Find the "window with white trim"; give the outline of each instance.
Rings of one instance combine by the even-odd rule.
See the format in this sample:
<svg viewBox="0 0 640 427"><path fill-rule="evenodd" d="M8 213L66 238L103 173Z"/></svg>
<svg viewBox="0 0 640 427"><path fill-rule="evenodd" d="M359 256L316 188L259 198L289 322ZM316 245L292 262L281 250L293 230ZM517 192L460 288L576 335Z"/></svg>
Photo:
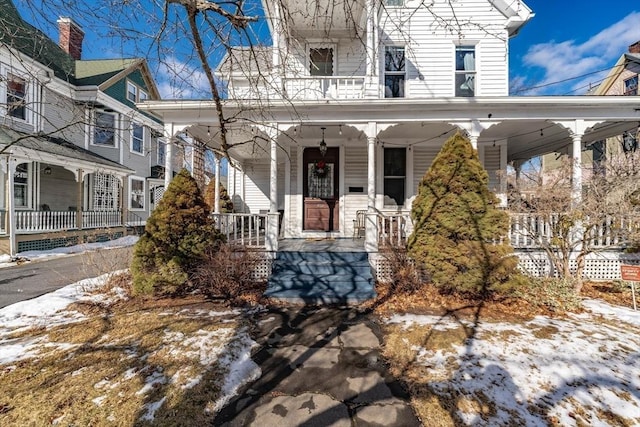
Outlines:
<svg viewBox="0 0 640 427"><path fill-rule="evenodd" d="M29 208L29 163L22 163L17 165L14 174L14 203L16 208Z"/></svg>
<svg viewBox="0 0 640 427"><path fill-rule="evenodd" d="M477 76L476 63L476 48L472 45L460 45L455 47L455 97L475 97Z"/></svg>
<svg viewBox="0 0 640 427"><path fill-rule="evenodd" d="M157 164L160 165L164 166L166 159L166 148L165 143L161 140L157 140Z"/></svg>
<svg viewBox="0 0 640 427"><path fill-rule="evenodd" d="M143 125L136 123L132 123L130 151L139 154L144 154L144 147L145 129Z"/></svg>
<svg viewBox="0 0 640 427"><path fill-rule="evenodd" d="M385 73L384 77L385 81L385 98L405 97L405 48L397 46L385 46Z"/></svg>
<svg viewBox="0 0 640 427"><path fill-rule="evenodd" d="M97 172L92 175L93 191L93 210L103 211L118 210L119 182L116 176L104 173Z"/></svg>
<svg viewBox="0 0 640 427"><path fill-rule="evenodd" d="M624 81L624 95L629 96L633 96L638 95L638 75L637 75L625 80Z"/></svg>
<svg viewBox="0 0 640 427"><path fill-rule="evenodd" d="M126 97L129 101L134 102L140 102L148 98L148 94L142 89L137 85L131 81L127 80L126 91Z"/></svg>
<svg viewBox="0 0 640 427"><path fill-rule="evenodd" d="M406 165L406 148L384 148L384 204L402 206L405 202Z"/></svg>
<svg viewBox="0 0 640 427"><path fill-rule="evenodd" d="M26 105L27 99L27 84L26 80L11 73L7 73L7 81L6 98L7 112L9 116L22 120L27 120L27 109Z"/></svg>
<svg viewBox="0 0 640 427"><path fill-rule="evenodd" d="M99 111L94 112L94 121L93 144L110 147L116 147L116 131L115 133L116 118L115 114Z"/></svg>
<svg viewBox="0 0 640 427"><path fill-rule="evenodd" d="M387 7L403 7L404 5L404 0L383 0L384 5Z"/></svg>
<svg viewBox="0 0 640 427"><path fill-rule="evenodd" d="M129 177L129 210L145 210L145 180L142 178L133 177Z"/></svg>
<svg viewBox="0 0 640 427"><path fill-rule="evenodd" d="M310 76L332 76L334 73L334 59L333 48L329 47L314 47L309 49L309 72Z"/></svg>

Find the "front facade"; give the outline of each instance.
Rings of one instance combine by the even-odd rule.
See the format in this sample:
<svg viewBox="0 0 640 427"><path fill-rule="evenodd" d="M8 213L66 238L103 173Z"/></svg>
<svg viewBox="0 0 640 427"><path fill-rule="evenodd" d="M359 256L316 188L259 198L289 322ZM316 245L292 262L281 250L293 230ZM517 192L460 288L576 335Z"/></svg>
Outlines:
<svg viewBox="0 0 640 427"><path fill-rule="evenodd" d="M11 1L1 1L2 31L0 42L0 253L14 254L30 250L39 250L82 242L90 238L111 238L123 235L128 227L143 225L153 206L155 196L160 196L164 187L165 146L162 137L162 124L157 117L138 111L135 104L146 99L160 99L144 59L81 60L83 31L67 17L59 19L60 45L56 44L39 31L22 20Z"/></svg>
<svg viewBox="0 0 640 427"><path fill-rule="evenodd" d="M268 250L277 249L278 238L349 238L363 236L366 250L376 254L382 241L402 244L411 230L409 214L418 185L445 140L457 132L466 133L488 173L491 187L506 204L506 170L508 163L517 167L533 157L562 148L578 160L588 144L635 127L640 119L637 97L508 97L508 42L534 14L524 3L495 0L471 0L463 3L378 0L355 1L350 7L325 8L335 2L320 0L318 10L332 10L328 15L309 14L306 5L292 1L280 8L280 2L262 1L272 33L273 45L266 49L233 51L220 64L217 75L228 83L229 99L224 102L223 114L238 119L226 131L232 160L226 185L239 215L259 215L267 223L265 241ZM184 133L220 151L214 102L204 101L165 101L146 104L140 107L162 117L168 139ZM580 196L581 179L580 162L574 162L575 198ZM366 217L364 234L359 228L362 211Z"/></svg>

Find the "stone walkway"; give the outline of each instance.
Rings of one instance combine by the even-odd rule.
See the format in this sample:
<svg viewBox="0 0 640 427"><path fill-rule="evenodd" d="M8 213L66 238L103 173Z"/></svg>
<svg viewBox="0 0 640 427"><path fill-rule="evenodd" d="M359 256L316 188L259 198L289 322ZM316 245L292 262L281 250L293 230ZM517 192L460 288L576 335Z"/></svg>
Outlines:
<svg viewBox="0 0 640 427"><path fill-rule="evenodd" d="M270 310L258 315L254 338L260 346L253 358L262 370L262 376L246 388L217 415L214 425L219 426L399 426L408 427L421 425L408 401L408 396L401 384L388 374L380 355L381 334L375 322L352 308L301 307Z"/></svg>

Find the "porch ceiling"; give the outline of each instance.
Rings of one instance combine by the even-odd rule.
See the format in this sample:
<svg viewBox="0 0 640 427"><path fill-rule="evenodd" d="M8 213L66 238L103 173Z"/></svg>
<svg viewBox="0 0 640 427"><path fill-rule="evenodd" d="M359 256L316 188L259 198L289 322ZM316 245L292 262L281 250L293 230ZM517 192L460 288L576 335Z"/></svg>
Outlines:
<svg viewBox="0 0 640 427"><path fill-rule="evenodd" d="M302 39L317 39L362 36L364 32L365 12L365 0L311 0L307 1L291 0L283 0L283 18L289 31Z"/></svg>

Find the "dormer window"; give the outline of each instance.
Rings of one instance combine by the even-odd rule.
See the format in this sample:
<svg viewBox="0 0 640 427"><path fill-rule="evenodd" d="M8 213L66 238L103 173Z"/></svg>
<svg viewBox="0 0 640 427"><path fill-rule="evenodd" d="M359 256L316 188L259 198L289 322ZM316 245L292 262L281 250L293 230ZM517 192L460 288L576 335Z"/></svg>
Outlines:
<svg viewBox="0 0 640 427"><path fill-rule="evenodd" d="M476 79L477 75L476 66L476 55L475 46L462 45L456 46L455 53L455 97L471 97L475 96L476 90Z"/></svg>
<svg viewBox="0 0 640 427"><path fill-rule="evenodd" d="M127 81L127 91L126 96L129 101L134 102L140 102L148 98L148 94L138 86L131 81Z"/></svg>
<svg viewBox="0 0 640 427"><path fill-rule="evenodd" d="M628 79L624 80L624 95L629 96L633 96L638 95L638 75L635 76Z"/></svg>
<svg viewBox="0 0 640 427"><path fill-rule="evenodd" d="M7 83L6 102L8 110L8 115L21 120L26 120L26 93L27 85L25 80L8 72L7 77Z"/></svg>
<svg viewBox="0 0 640 427"><path fill-rule="evenodd" d="M385 46L385 89L385 98L405 97L405 48L397 46Z"/></svg>

